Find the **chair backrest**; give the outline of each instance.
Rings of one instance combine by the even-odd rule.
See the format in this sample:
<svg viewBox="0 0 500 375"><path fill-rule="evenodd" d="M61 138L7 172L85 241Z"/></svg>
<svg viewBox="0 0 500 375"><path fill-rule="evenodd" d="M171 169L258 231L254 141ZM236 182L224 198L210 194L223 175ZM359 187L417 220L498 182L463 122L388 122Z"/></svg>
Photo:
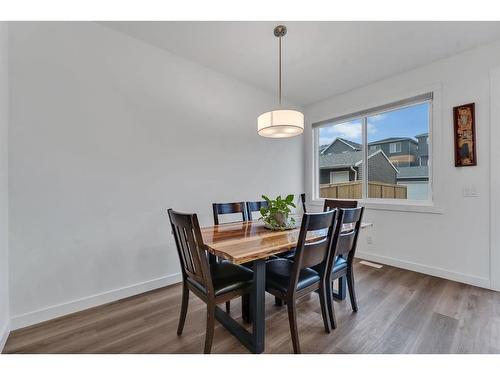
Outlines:
<svg viewBox="0 0 500 375"><path fill-rule="evenodd" d="M303 213L306 213L307 212L306 203L306 195L307 194L304 193L300 194L301 204L302 202Z"/></svg>
<svg viewBox="0 0 500 375"><path fill-rule="evenodd" d="M300 272L302 269L322 264L326 267L329 257L334 233L335 219L337 214L337 210L333 210L328 212L318 213L304 213L302 220L301 227L298 239L290 284L290 290L295 290L298 280ZM322 231L323 235L319 238L312 241L307 241L307 234L312 231Z"/></svg>
<svg viewBox="0 0 500 375"><path fill-rule="evenodd" d="M333 209L342 208L342 209L355 208L358 206L358 201L354 200L343 200L325 199L324 204L323 211L325 212Z"/></svg>
<svg viewBox="0 0 500 375"><path fill-rule="evenodd" d="M235 202L231 203L212 203L213 209L213 216L215 225L219 225L219 215L230 214L241 213L242 217L242 221L247 221L247 213L246 208L244 202Z"/></svg>
<svg viewBox="0 0 500 375"><path fill-rule="evenodd" d="M204 248L198 220L196 214L188 214L178 212L168 209L168 213L172 228L172 233L174 237L177 249L182 271L184 277L190 278L196 281L205 287L209 293L213 291L213 287L208 262Z"/></svg>
<svg viewBox="0 0 500 375"><path fill-rule="evenodd" d="M332 267L336 257L339 256L347 257L351 262L354 257L364 211L364 207L358 207L360 208L344 209L340 209L337 220L337 224L335 230L334 240L331 255L330 253L329 267Z"/></svg>
<svg viewBox="0 0 500 375"><path fill-rule="evenodd" d="M266 201L257 201L253 202L246 202L247 212L247 216L249 221L251 221L253 220L252 216L252 212L255 212L260 211L261 208L267 208L268 206L268 202Z"/></svg>

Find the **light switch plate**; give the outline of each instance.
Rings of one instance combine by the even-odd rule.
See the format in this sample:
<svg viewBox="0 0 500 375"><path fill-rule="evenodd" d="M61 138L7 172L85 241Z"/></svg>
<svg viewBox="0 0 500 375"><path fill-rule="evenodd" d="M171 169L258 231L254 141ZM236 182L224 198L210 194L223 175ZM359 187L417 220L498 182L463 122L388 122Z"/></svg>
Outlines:
<svg viewBox="0 0 500 375"><path fill-rule="evenodd" d="M473 185L467 185L463 187L463 197L478 197L479 195L477 190L475 186Z"/></svg>

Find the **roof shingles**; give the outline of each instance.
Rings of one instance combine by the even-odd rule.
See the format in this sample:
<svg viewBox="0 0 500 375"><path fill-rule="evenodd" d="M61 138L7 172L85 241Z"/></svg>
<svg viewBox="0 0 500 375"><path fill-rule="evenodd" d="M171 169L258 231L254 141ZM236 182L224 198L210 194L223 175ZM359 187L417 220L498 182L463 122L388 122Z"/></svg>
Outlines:
<svg viewBox="0 0 500 375"><path fill-rule="evenodd" d="M329 168L350 167L363 160L363 151L353 151L351 152L346 152L333 154L319 154L319 168ZM371 150L368 156L370 156L379 150Z"/></svg>

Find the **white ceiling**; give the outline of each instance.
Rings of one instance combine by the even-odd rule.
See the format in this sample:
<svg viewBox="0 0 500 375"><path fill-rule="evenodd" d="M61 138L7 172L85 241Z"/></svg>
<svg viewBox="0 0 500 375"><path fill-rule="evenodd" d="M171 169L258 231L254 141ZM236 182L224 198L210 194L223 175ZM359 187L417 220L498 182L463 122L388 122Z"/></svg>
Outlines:
<svg viewBox="0 0 500 375"><path fill-rule="evenodd" d="M283 41L283 95L289 100L299 105L307 105L336 94L350 90L492 41L500 38L500 22L284 22L289 31ZM277 93L277 41L272 32L276 22L102 22L107 26L215 70L270 92Z"/></svg>

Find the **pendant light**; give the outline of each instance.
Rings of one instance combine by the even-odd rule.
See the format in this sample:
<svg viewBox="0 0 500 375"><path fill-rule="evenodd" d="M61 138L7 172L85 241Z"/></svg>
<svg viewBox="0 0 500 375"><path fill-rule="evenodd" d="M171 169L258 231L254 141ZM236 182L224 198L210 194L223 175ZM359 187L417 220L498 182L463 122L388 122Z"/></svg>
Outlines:
<svg viewBox="0 0 500 375"><path fill-rule="evenodd" d="M304 116L301 112L294 110L282 108L282 37L286 35L287 30L285 26L279 25L274 28L274 34L279 40L279 108L262 114L257 118L258 126L258 134L264 137L275 138L285 138L300 135L304 129Z"/></svg>

